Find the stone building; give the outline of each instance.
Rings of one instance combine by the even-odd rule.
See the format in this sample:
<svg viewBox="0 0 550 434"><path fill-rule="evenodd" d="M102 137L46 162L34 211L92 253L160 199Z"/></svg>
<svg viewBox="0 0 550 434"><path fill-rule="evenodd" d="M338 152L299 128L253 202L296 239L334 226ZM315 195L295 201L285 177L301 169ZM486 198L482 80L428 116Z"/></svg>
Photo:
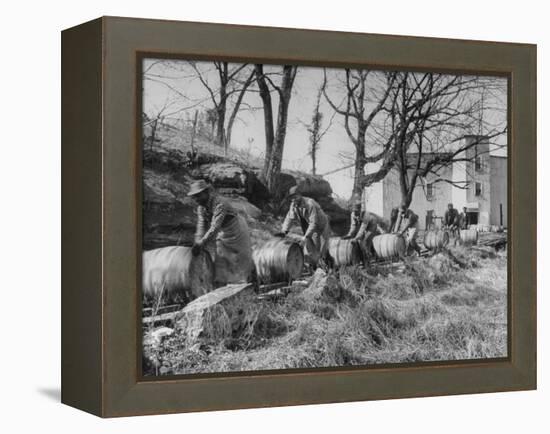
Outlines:
<svg viewBox="0 0 550 434"><path fill-rule="evenodd" d="M456 161L440 169L437 175L429 174L424 178L419 178L410 207L420 218L420 226L423 230L431 224L437 227L441 226L441 220L450 202L460 211L466 206L472 224L507 226L507 157L491 153L489 143L483 142L469 148L465 143L464 161ZM367 209L389 219L392 207L399 205L401 198L398 170L393 168L383 180L366 188L363 196ZM428 153L421 156L424 161L430 160L435 155ZM416 162L417 154L408 154L411 160ZM474 135L463 140L476 140Z"/></svg>

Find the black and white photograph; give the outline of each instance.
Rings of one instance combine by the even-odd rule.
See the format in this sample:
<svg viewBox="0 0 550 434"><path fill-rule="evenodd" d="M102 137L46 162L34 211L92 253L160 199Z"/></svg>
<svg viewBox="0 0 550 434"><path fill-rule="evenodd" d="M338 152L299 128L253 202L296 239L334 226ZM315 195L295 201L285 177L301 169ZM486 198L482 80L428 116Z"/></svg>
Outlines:
<svg viewBox="0 0 550 434"><path fill-rule="evenodd" d="M508 77L451 72L242 63L214 60L146 57L141 59L140 111L142 228L142 371L144 377L254 371L325 368L508 358L508 136Z"/></svg>

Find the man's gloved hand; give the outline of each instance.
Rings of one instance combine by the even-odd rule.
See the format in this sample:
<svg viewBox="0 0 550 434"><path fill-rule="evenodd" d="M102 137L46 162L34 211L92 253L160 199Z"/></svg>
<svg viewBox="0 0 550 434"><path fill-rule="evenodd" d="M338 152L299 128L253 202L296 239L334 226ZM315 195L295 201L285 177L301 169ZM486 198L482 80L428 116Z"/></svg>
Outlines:
<svg viewBox="0 0 550 434"><path fill-rule="evenodd" d="M301 246L305 246L307 242L309 237L308 237L304 235L300 240L300 244Z"/></svg>
<svg viewBox="0 0 550 434"><path fill-rule="evenodd" d="M275 237L284 238L287 234L284 232L278 232L273 234Z"/></svg>

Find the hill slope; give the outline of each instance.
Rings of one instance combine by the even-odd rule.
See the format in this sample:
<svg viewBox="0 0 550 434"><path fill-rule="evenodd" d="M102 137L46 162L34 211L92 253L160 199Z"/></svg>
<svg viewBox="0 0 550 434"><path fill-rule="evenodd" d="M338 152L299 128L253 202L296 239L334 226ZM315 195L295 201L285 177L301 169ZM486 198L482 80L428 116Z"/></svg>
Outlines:
<svg viewBox="0 0 550 434"><path fill-rule="evenodd" d="M180 244L192 240L196 220L195 213L195 204L186 196L191 182L197 179L205 179L213 185L217 192L225 197L246 217L253 232L253 240L265 239L267 229L275 230L281 219L288 209L289 204L285 197L286 193L291 186L298 185L303 194L316 199L329 217L334 235L341 235L347 230L348 212L337 204L333 198L330 184L321 177L294 171L283 171L280 178L280 186L274 197L270 195L265 185L260 179L261 161L241 152L230 149L226 156L224 150L202 138L196 140L192 149L188 131L178 130L172 127L160 126L155 133L156 140L152 141L146 137L144 141L143 160L143 235L144 249Z"/></svg>

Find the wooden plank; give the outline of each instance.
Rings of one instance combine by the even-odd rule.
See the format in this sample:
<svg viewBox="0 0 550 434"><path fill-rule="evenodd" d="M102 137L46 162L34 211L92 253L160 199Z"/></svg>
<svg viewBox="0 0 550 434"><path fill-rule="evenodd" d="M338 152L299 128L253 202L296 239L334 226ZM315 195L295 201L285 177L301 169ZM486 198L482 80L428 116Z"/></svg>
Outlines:
<svg viewBox="0 0 550 434"><path fill-rule="evenodd" d="M275 282L277 283L266 284L260 285L260 293L264 293L277 289L287 286L289 286L289 282Z"/></svg>
<svg viewBox="0 0 550 434"><path fill-rule="evenodd" d="M158 308L156 314L159 315L176 311L181 309L184 306L181 304L171 304L173 305L162 306ZM142 314L144 317L147 316L151 316L153 312L153 308L151 307L147 307L149 308L143 308L142 310Z"/></svg>
<svg viewBox="0 0 550 434"><path fill-rule="evenodd" d="M275 289L274 289L268 292L260 294L256 297L260 300L271 300L281 298L286 296L289 292L291 288L291 287L287 286L279 288Z"/></svg>
<svg viewBox="0 0 550 434"><path fill-rule="evenodd" d="M152 325L155 326L160 324L165 325L172 323L176 317L180 313L180 309L178 311L166 313L159 315L143 317L142 322L144 326L148 326Z"/></svg>

